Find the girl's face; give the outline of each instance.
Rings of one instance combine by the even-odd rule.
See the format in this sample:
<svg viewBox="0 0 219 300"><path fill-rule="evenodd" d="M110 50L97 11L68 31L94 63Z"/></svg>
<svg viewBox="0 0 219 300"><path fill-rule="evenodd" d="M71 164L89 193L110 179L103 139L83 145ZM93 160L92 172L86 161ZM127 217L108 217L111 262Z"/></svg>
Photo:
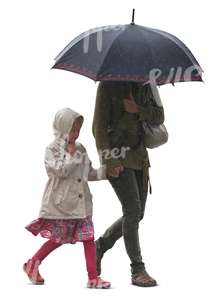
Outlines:
<svg viewBox="0 0 219 300"><path fill-rule="evenodd" d="M83 118L80 117L75 120L69 133L69 141L72 142L73 142L78 138L80 131L83 121Z"/></svg>

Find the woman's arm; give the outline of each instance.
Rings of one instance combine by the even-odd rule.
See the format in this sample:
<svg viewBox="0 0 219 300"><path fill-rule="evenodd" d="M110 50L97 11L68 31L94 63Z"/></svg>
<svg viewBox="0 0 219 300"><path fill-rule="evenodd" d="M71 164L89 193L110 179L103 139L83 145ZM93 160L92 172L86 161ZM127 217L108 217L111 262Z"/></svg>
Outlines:
<svg viewBox="0 0 219 300"><path fill-rule="evenodd" d="M108 157L108 159L105 155L106 153L110 153L111 149L109 138L108 127L109 122L110 118L111 108L111 104L110 91L111 87L109 83L100 82L97 91L96 101L93 122L92 127L92 131L95 138L96 146L100 156L101 164L106 164L107 170L111 170L115 167L120 165L121 163L118 158Z"/></svg>
<svg viewBox="0 0 219 300"><path fill-rule="evenodd" d="M152 105L147 105L147 107L137 105L139 106L139 119L142 121L147 121L149 124L154 125L159 125L164 123L164 110L163 108Z"/></svg>
<svg viewBox="0 0 219 300"><path fill-rule="evenodd" d="M145 106L138 105L139 111L139 119L143 121L147 121L149 123L153 125L159 125L163 123L164 123L165 116L164 115L164 111L157 87L153 85L148 87L148 91L146 95L147 101L145 105Z"/></svg>
<svg viewBox="0 0 219 300"><path fill-rule="evenodd" d="M163 123L164 121L164 111L161 100L158 93L157 87L154 87L155 91L152 92L151 88L150 87L146 87L145 98L146 96L146 104L142 105L137 104L132 95L129 96L129 98L124 98L123 101L125 111L129 112L130 113L137 113L139 116L139 120L143 121L147 121L149 123L153 125L159 125Z"/></svg>

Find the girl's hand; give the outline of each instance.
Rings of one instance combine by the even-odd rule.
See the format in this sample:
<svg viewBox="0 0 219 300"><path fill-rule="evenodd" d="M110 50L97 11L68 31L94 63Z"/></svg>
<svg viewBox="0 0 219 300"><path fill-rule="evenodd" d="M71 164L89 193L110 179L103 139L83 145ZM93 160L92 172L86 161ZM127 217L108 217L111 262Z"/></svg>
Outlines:
<svg viewBox="0 0 219 300"><path fill-rule="evenodd" d="M66 151L72 155L74 155L74 154L76 150L76 145L74 144L68 144L67 147Z"/></svg>

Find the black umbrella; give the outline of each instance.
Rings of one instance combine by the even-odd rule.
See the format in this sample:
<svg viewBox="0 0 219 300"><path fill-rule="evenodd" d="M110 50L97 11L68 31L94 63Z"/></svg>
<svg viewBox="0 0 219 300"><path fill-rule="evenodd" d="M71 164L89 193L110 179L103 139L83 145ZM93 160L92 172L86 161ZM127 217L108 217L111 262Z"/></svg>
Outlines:
<svg viewBox="0 0 219 300"><path fill-rule="evenodd" d="M141 26L134 23L134 11L133 9L132 23L124 25L112 25L95 28L87 31L78 36L69 43L56 58L56 63L52 68L68 70L88 77L96 81L125 81L148 82L154 79L158 85L183 81L202 81L201 74L203 72L199 64L189 49L176 37L166 32L156 29Z"/></svg>

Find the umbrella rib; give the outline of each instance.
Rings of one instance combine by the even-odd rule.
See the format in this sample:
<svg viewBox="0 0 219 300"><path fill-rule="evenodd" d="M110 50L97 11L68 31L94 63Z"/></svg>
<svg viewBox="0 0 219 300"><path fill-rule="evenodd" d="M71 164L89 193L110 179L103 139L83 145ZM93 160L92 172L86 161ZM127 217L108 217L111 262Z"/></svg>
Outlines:
<svg viewBox="0 0 219 300"><path fill-rule="evenodd" d="M99 27L88 30L82 33L69 42L69 44L67 44L67 45L55 58L56 63L71 47L75 45L79 42L81 42L81 40L90 35L93 30L94 32L92 33L96 33L102 30L107 26L101 26L103 27ZM94 31L95 30L97 31Z"/></svg>
<svg viewBox="0 0 219 300"><path fill-rule="evenodd" d="M148 44L149 51L150 51L153 63L154 67L155 65L154 55L152 50L150 44ZM140 32L141 32L144 39L145 39L146 41L145 36L143 32L144 31L140 29L142 29L141 26L138 25L138 28Z"/></svg>
<svg viewBox="0 0 219 300"><path fill-rule="evenodd" d="M99 72L98 70L96 75L98 78L99 73L101 73L101 69L104 63L107 56L107 55L115 42L120 36L120 35L124 33L128 28L129 24L128 26L126 25L125 24L125 29L120 32L117 36L112 42L106 53L105 57L103 59L101 64L100 65Z"/></svg>
<svg viewBox="0 0 219 300"><path fill-rule="evenodd" d="M166 32L152 28L148 28L155 33L156 33L162 36L167 38L177 45L189 58L193 65L197 65L201 67L197 61L194 56L185 44L177 38L177 37L170 34ZM202 68L201 69L203 72Z"/></svg>

